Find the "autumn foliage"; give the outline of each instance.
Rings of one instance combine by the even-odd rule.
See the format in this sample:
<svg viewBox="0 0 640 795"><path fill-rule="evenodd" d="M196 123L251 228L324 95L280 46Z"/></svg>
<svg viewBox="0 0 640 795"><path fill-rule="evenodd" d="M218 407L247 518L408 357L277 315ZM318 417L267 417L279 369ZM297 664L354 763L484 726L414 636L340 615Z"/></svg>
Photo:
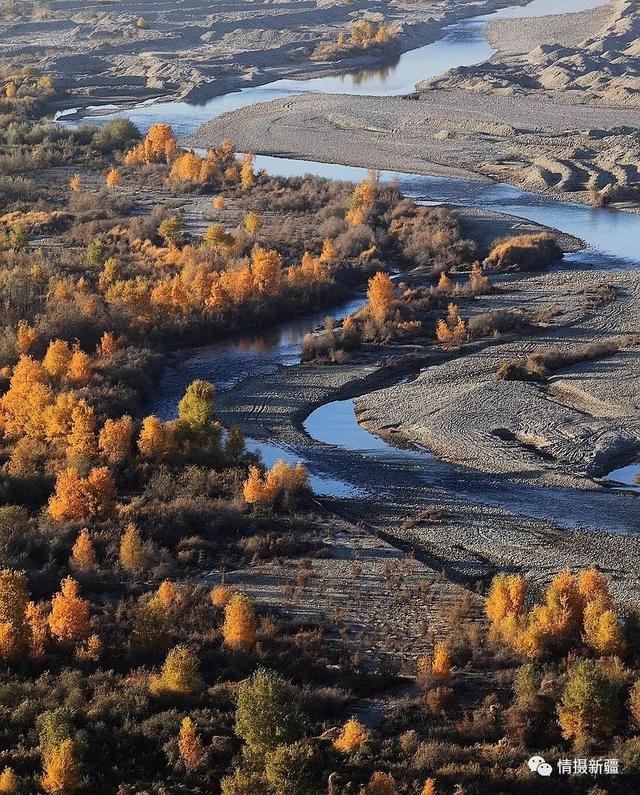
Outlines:
<svg viewBox="0 0 640 795"><path fill-rule="evenodd" d="M76 744L70 739L65 739L44 758L44 773L41 784L44 791L53 795L62 795L73 792L81 786L82 780L78 758L79 752Z"/></svg>
<svg viewBox="0 0 640 795"><path fill-rule="evenodd" d="M355 718L351 717L344 725L334 743L334 747L339 751L343 753L350 753L359 749L370 740L371 734L367 728Z"/></svg>
<svg viewBox="0 0 640 795"><path fill-rule="evenodd" d="M164 123L159 123L151 126L144 140L128 152L125 158L127 164L171 163L178 154L178 148L171 126Z"/></svg>
<svg viewBox="0 0 640 795"><path fill-rule="evenodd" d="M95 552L88 528L83 528L80 532L73 546L69 563L76 571L84 573L92 571L95 567L96 563L96 557Z"/></svg>
<svg viewBox="0 0 640 795"><path fill-rule="evenodd" d="M182 720L178 742L180 757L185 767L189 771L195 770L202 761L203 748L198 737L194 723L190 717L186 717Z"/></svg>
<svg viewBox="0 0 640 795"><path fill-rule="evenodd" d="M236 593L231 596L225 608L225 618L222 630L224 642L229 648L236 650L249 650L254 646L256 639L256 622L254 604L248 597L240 593Z"/></svg>
<svg viewBox="0 0 640 795"><path fill-rule="evenodd" d="M294 466L279 459L263 476L257 467L251 466L243 487L243 495L246 502L251 505L266 508L272 508L280 505L287 507L295 504L308 489L308 475L304 466L299 462Z"/></svg>
<svg viewBox="0 0 640 795"><path fill-rule="evenodd" d="M75 580L69 577L61 582L61 591L53 597L51 612L49 618L49 625L52 635L61 642L74 643L88 639L90 627L90 610L88 602L81 598L79 594L79 585Z"/></svg>
<svg viewBox="0 0 640 795"><path fill-rule="evenodd" d="M89 518L103 518L109 515L114 509L117 492L115 482L108 468L104 467L91 468L87 477L81 477L76 468L69 468L60 472L56 481L55 492L49 501L48 511L52 518L59 521L68 520L83 520Z"/></svg>
<svg viewBox="0 0 640 795"><path fill-rule="evenodd" d="M491 623L490 632L494 639L507 642L519 653L537 658L583 643L599 655L622 654L625 647L621 624L613 608L606 579L595 568L580 572L577 578L568 570L562 571L555 576L543 594L542 602L533 606L528 612L525 607L526 581L518 575L499 575L493 580L486 606L487 615Z"/></svg>
<svg viewBox="0 0 640 795"><path fill-rule="evenodd" d="M203 682L199 672L199 662L194 653L184 645L180 645L173 648L168 654L159 676L152 676L150 682L150 689L153 695L176 696L188 696L197 693L203 686Z"/></svg>
<svg viewBox="0 0 640 795"><path fill-rule="evenodd" d="M396 296L393 284L388 274L380 272L369 280L368 290L367 295L371 312L376 321L380 323L384 321L387 317L389 312L393 306Z"/></svg>

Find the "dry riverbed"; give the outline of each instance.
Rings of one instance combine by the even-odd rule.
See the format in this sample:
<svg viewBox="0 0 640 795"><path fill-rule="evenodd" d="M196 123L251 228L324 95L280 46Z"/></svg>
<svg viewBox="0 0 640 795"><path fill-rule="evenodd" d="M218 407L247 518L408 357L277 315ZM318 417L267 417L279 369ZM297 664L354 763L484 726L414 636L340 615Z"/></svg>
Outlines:
<svg viewBox="0 0 640 795"><path fill-rule="evenodd" d="M230 136L242 149L350 165L452 177L482 175L530 190L580 202L608 201L626 209L638 209L640 146L640 81L636 75L638 19L636 4L619 0L604 8L578 15L580 35L576 34L578 14L557 15L533 19L513 19L496 22L487 31L498 52L488 63L452 70L439 78L419 83L415 95L397 98L338 95L303 95L277 100L229 113L204 125L190 141L203 147Z"/></svg>

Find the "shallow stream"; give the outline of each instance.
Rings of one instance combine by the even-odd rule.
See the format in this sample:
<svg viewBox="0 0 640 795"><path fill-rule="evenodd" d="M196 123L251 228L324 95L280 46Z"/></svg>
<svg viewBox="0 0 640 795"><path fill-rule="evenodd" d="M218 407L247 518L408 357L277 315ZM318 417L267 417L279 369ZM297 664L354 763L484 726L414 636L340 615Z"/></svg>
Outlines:
<svg viewBox="0 0 640 795"><path fill-rule="evenodd" d="M320 407L307 418L304 428L311 437L330 446L321 455L315 446L288 449L264 442L249 441L249 447L260 451L267 465L279 457L306 462L317 493L341 497L364 493L382 494L385 488L405 488L408 479L414 487L427 483L484 504L500 505L525 515L559 520L568 525L582 524L621 531L637 529L637 521L625 526L611 509L611 494L528 487L440 463L424 450L398 450L357 425L352 401L338 401ZM494 53L483 33L490 20L587 10L604 4L604 0L534 0L526 6L512 6L490 14L457 22L445 28L440 40L400 55L396 63L376 69L361 69L340 77L321 77L304 81L280 80L220 96L198 105L181 102L147 103L132 109L95 118L98 123L122 114L130 118L143 130L158 121L171 123L178 136L190 135L203 123L227 111L294 94L316 92L389 96L410 93L418 82L456 67L483 62ZM640 216L604 208L591 208L525 192L505 184L384 172L382 179L397 179L404 194L431 204L448 203L468 207L481 207L547 225L584 240L587 248L565 258L582 267L637 268L640 263ZM252 374L272 372L277 366L298 363L304 334L318 327L326 313L280 324L265 331L207 345L189 353L177 367L166 370L151 410L165 419L175 416L176 406L187 384L196 377L214 381L219 389L230 388ZM312 174L358 182L366 173L364 169L293 159L259 156L256 164L273 174L294 175ZM333 317L343 317L363 304L361 296L333 310Z"/></svg>

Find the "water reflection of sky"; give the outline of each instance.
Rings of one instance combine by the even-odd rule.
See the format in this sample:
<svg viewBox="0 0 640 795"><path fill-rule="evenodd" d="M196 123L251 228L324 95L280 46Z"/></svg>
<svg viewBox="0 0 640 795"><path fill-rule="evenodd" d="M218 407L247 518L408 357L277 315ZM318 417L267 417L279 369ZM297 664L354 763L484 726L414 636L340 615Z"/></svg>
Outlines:
<svg viewBox="0 0 640 795"><path fill-rule="evenodd" d="M640 478L640 463L635 463L614 470L606 476L606 481L626 487L626 490L631 491L640 492L640 481L637 479Z"/></svg>

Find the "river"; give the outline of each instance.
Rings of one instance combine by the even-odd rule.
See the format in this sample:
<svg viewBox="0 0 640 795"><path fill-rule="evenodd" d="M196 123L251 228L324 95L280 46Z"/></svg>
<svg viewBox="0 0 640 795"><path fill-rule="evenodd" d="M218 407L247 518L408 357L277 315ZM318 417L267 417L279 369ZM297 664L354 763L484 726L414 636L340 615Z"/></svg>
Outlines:
<svg viewBox="0 0 640 795"><path fill-rule="evenodd" d="M248 441L249 448L260 451L267 465L279 457L306 462L316 492L339 497L370 493L386 488L406 489L408 480L414 486L426 483L485 504L501 505L524 515L556 519L562 515L564 525L584 524L608 529L634 530L635 526L622 526L610 507L612 494L588 493L589 511L584 511L585 492L579 501L567 490L523 487L440 463L424 450L400 451L358 426L352 400L329 403L313 412L304 425L311 439L330 446L318 453L317 444L292 450L264 442ZM445 28L440 40L400 55L396 63L376 69L359 70L339 77L321 77L305 81L283 80L230 93L197 105L181 102L147 103L126 111L100 116L98 122L124 114L144 130L157 121L169 122L179 136L187 136L203 123L227 111L304 91L378 95L401 95L411 92L417 82L458 66L481 63L494 53L483 33L490 20L586 10L602 5L605 0L534 0L526 6L512 6L490 14L457 22ZM384 172L381 179L398 181L403 192L421 202L485 208L545 224L584 240L588 247L566 257L584 267L637 268L640 263L640 216L603 208L590 208L529 193L505 184ZM324 314L280 324L270 330L204 346L189 353L178 366L166 369L151 409L164 419L175 417L177 401L193 378L211 379L219 389L231 388L245 378L299 362L303 334L318 327ZM309 173L358 182L367 172L360 168L259 155L255 164L271 173L289 176ZM332 310L333 317L342 317L363 304L362 296Z"/></svg>

